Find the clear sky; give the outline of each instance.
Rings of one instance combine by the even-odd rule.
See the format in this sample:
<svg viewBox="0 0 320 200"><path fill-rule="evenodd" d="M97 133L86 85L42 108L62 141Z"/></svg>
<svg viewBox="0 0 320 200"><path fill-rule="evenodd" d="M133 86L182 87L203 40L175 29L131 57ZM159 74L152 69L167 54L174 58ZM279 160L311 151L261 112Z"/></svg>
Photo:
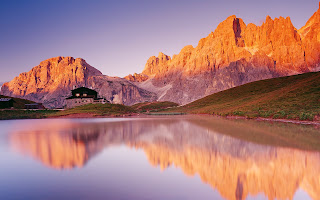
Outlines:
<svg viewBox="0 0 320 200"><path fill-rule="evenodd" d="M273 18L281 16L290 16L294 26L298 29L303 26L306 22L319 7L319 0L202 0L115 0L111 1L105 0L5 0L0 0L0 82L8 81L37 65L43 60L58 56L65 56L80 57L84 59L91 65L106 75L123 77L131 73L142 71L147 60L150 56L157 55L160 51L168 55L178 54L182 47L189 44L196 46L199 40L215 30L218 24L233 14L243 19L246 24L251 23L261 25L268 14Z"/></svg>

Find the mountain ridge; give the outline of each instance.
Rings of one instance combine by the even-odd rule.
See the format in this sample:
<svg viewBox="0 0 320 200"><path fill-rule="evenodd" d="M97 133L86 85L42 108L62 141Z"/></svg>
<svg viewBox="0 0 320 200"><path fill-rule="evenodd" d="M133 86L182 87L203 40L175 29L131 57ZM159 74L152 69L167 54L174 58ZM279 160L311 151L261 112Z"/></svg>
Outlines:
<svg viewBox="0 0 320 200"><path fill-rule="evenodd" d="M136 81L136 85L148 90L151 82L153 87L159 88L158 96L160 101L175 101L181 104L185 104L210 94L224 90L250 82L265 79L316 71L320 70L319 60L320 40L320 10L318 9L308 21L305 26L298 30L292 24L290 17L281 17L272 19L269 15L260 27L250 22L247 26L241 18L232 15L218 25L215 31L210 33L207 37L201 39L196 47L188 45L181 49L180 53L171 57L160 52L158 57L153 56L149 58L142 73L137 76L149 76L148 87L141 81ZM169 85L171 85L169 90L160 90Z"/></svg>

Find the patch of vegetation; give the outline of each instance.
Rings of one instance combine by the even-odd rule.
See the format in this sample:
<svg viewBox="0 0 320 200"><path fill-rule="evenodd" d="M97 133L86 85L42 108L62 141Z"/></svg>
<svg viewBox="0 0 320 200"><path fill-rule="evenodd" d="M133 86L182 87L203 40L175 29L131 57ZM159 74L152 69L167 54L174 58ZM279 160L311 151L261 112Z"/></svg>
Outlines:
<svg viewBox="0 0 320 200"><path fill-rule="evenodd" d="M257 81L233 88L217 93L208 96L181 107L167 110L166 112L183 112L197 114L212 114L224 116L236 115L237 116L244 116L250 118L262 117L267 118L285 119L306 120L319 120L320 112L320 72L312 72L299 75L290 76L265 80Z"/></svg>
<svg viewBox="0 0 320 200"><path fill-rule="evenodd" d="M305 112L301 112L299 115L299 119L302 120L313 120L314 119L314 115L311 113Z"/></svg>
<svg viewBox="0 0 320 200"><path fill-rule="evenodd" d="M70 115L75 114L91 114L94 116L118 116L127 115L133 113L135 113L135 110L127 106L119 104L112 104L106 103L108 104L89 104L61 111L49 115L50 117L54 117Z"/></svg>
<svg viewBox="0 0 320 200"><path fill-rule="evenodd" d="M58 111L52 110L17 110L11 109L13 110L4 110L0 111L0 120L17 119L35 119L46 118L48 115L56 113Z"/></svg>
<svg viewBox="0 0 320 200"><path fill-rule="evenodd" d="M158 112L168 108L177 107L179 104L172 102L166 101L164 102L149 102L139 103L132 106L130 107L133 109L137 111L138 112L150 112L148 111Z"/></svg>
<svg viewBox="0 0 320 200"><path fill-rule="evenodd" d="M139 113L152 111L156 112L169 107L173 107L178 105L178 104L171 102L146 102L142 103L139 103L132 106L127 106L119 104L89 104L61 111L51 114L47 115L50 117L55 117L71 115L76 114L89 114L93 116L119 116L130 115L134 113Z"/></svg>
<svg viewBox="0 0 320 200"><path fill-rule="evenodd" d="M187 113L173 112L164 113L162 112L152 112L148 113L145 114L149 115L184 115Z"/></svg>

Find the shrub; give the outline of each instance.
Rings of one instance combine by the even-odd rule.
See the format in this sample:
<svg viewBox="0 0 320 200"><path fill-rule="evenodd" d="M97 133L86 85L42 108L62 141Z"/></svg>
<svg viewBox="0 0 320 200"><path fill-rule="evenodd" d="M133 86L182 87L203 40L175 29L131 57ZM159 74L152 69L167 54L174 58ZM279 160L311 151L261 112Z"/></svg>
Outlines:
<svg viewBox="0 0 320 200"><path fill-rule="evenodd" d="M311 122L314 118L314 115L311 113L301 112L299 115L299 119L302 120L311 120Z"/></svg>
<svg viewBox="0 0 320 200"><path fill-rule="evenodd" d="M241 111L235 111L234 110L233 115L241 116L245 116L245 112Z"/></svg>

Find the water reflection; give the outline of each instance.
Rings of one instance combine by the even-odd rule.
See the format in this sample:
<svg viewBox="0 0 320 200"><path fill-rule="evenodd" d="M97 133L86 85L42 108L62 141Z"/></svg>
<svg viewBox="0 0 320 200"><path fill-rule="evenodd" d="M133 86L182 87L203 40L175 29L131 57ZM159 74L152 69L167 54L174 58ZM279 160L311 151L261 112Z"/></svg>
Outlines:
<svg viewBox="0 0 320 200"><path fill-rule="evenodd" d="M254 196L262 193L270 199L292 199L298 189L305 190L312 199L320 199L320 155L318 151L306 151L318 147L319 130L309 126L248 121L235 121L194 117L186 118L163 118L132 120L117 122L110 122L84 123L77 121L69 121L60 125L49 120L45 121L40 128L36 126L27 130L15 130L9 135L12 147L22 153L33 157L47 166L55 168L64 168L83 167L92 157L108 147L114 145L125 145L133 148L142 149L145 153L151 165L158 166L163 170L173 165L183 170L184 174L192 176L198 173L204 183L208 183L213 189L217 189L223 198L230 199L246 199L249 195Z"/></svg>

